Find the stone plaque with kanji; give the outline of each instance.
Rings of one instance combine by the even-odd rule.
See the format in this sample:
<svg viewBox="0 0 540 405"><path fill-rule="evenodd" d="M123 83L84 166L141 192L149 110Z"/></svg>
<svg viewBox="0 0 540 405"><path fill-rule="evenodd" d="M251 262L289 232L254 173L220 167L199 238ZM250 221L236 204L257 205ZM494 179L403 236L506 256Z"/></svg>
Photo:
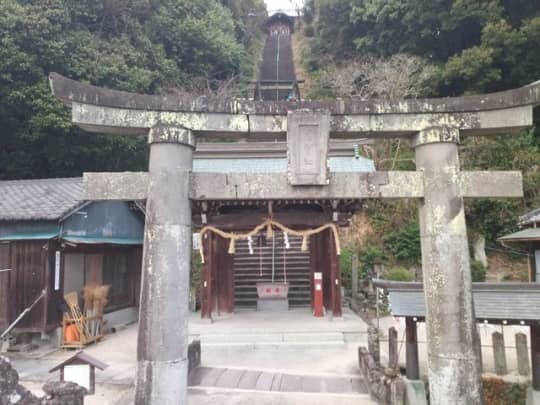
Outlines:
<svg viewBox="0 0 540 405"><path fill-rule="evenodd" d="M291 185L325 185L329 184L328 175L327 157L330 127L330 115L324 112L308 111L292 111L288 113L287 123L288 173L289 181Z"/></svg>

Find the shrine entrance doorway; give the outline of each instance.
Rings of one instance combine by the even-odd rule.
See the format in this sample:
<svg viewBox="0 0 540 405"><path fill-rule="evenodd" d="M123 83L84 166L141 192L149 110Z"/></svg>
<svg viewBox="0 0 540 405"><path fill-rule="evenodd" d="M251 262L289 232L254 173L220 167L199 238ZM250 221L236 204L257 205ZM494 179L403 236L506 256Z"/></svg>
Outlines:
<svg viewBox="0 0 540 405"><path fill-rule="evenodd" d="M311 199L221 200L192 200L192 212L194 232L202 236L200 240L200 256L202 260L200 293L201 317L207 318L244 310L256 310L258 305L259 293L264 293L272 287L272 294L284 294L287 299L286 308L308 308L313 306L314 278L316 273L320 273L323 283L323 301L325 313L337 317L341 317L342 282L339 261L339 245L338 228L349 226L353 214L362 208L362 200L353 198L343 199L315 198ZM255 175L287 175L286 142L273 143L218 144L198 144L194 154L194 173L232 173L238 167ZM330 141L328 155L328 167L330 174L344 172L370 173L375 169L372 161L359 155L358 148L365 140L358 139L346 141ZM275 286L261 286L261 283L274 283Z"/></svg>

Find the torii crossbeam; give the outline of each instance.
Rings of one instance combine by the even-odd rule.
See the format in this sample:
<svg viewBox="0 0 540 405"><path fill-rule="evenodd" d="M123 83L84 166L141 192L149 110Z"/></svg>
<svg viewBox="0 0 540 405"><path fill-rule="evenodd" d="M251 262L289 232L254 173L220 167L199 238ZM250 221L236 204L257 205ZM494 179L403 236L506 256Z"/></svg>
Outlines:
<svg viewBox="0 0 540 405"><path fill-rule="evenodd" d="M148 173L85 173L85 199L147 199L143 272L140 312L136 404L185 404L187 396L188 295L191 236L190 200L225 200L412 198L420 199L420 222L428 341L430 396L432 404L482 404L480 352L472 301L470 264L463 201L467 197L522 197L522 181L520 172L460 172L458 150L459 137L472 135L511 134L532 125L532 108L540 103L540 82L514 90L486 95L454 98L392 101L273 102L142 95L99 88L73 81L53 73L50 80L53 94L71 106L73 122L86 130L119 134L148 134L150 157ZM232 136L253 141L260 139L287 139L289 163L287 175L191 173L194 139L218 139ZM329 137L356 137L360 135L368 138L397 137L412 139L415 150L417 171L328 174L326 165Z"/></svg>

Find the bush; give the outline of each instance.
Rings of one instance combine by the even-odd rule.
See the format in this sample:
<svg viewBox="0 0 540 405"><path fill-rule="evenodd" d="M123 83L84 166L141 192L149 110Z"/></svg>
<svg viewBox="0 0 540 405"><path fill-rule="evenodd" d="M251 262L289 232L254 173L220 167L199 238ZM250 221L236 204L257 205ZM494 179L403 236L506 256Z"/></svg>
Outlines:
<svg viewBox="0 0 540 405"><path fill-rule="evenodd" d="M505 381L502 377L483 377L483 385L484 403L487 405L525 405L526 401L526 393L528 385L527 383L521 383Z"/></svg>
<svg viewBox="0 0 540 405"><path fill-rule="evenodd" d="M409 270L403 267L392 267L385 271L384 276L385 280L400 281L413 281L414 277Z"/></svg>
<svg viewBox="0 0 540 405"><path fill-rule="evenodd" d="M378 261L382 261L384 257L384 253L382 249L377 246L369 245L364 250L360 252L359 262L361 267L360 272L360 277L365 278L369 273L373 271L374 263Z"/></svg>
<svg viewBox="0 0 540 405"><path fill-rule="evenodd" d="M416 264L421 261L421 251L419 225L416 221L412 221L405 226L385 236L383 239L385 246L390 250L397 262L402 262L409 265Z"/></svg>
<svg viewBox="0 0 540 405"><path fill-rule="evenodd" d="M475 282L484 282L486 279L486 267L480 262L476 260L471 260L471 273L472 281Z"/></svg>
<svg viewBox="0 0 540 405"><path fill-rule="evenodd" d="M195 298L197 303L196 306L198 307L200 303L199 303L201 283L201 276L202 278L201 269L202 265L200 256L199 251L192 250L191 258L190 281L190 290L191 294L195 294Z"/></svg>
<svg viewBox="0 0 540 405"><path fill-rule="evenodd" d="M315 33L312 25L306 25L303 32L305 37L313 37Z"/></svg>
<svg viewBox="0 0 540 405"><path fill-rule="evenodd" d="M339 257L340 265L340 269L342 276L342 285L347 291L351 291L352 281L352 258L355 253L353 249L349 248L342 248L341 253Z"/></svg>

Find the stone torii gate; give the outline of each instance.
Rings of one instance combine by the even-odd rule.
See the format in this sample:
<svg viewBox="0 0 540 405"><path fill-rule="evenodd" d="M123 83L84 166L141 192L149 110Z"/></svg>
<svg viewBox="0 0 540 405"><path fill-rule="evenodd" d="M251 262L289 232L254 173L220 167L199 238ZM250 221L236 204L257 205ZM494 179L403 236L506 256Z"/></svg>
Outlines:
<svg viewBox="0 0 540 405"><path fill-rule="evenodd" d="M540 103L540 82L511 91L486 95L454 98L392 101L273 102L142 95L99 88L74 81L53 73L49 80L54 95L72 107L72 122L91 132L148 135L150 157L148 173L84 173L85 199L100 200L114 199L121 200L147 199L147 204L138 344L138 368L135 404L187 404L188 293L191 240L191 200L228 200L418 198L420 202L420 221L428 339L430 397L433 404L482 404L480 352L472 299L469 255L463 201L466 197L522 197L522 181L520 172L460 171L458 149L459 137L503 133L508 135L533 124L532 109ZM288 174L210 173L191 173L194 140L234 136L252 141L259 139L288 139ZM359 137L397 137L411 139L415 152L417 170L367 173L336 173L328 175L326 159L329 137Z"/></svg>

